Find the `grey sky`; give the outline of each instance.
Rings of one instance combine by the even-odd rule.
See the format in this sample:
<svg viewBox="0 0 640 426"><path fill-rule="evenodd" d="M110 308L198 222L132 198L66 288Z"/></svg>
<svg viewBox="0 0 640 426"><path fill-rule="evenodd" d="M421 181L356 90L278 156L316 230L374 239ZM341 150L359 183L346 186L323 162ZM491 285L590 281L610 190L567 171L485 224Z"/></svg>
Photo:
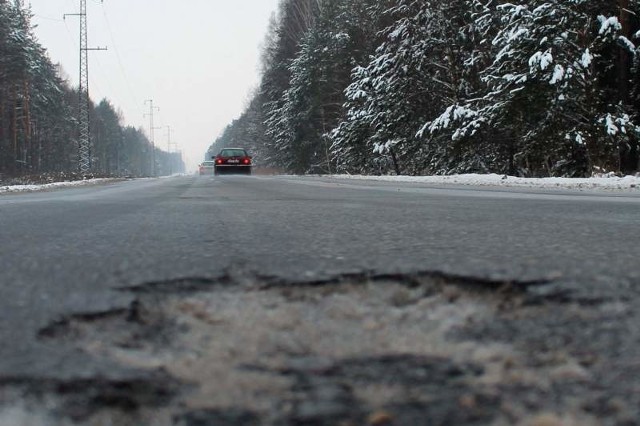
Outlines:
<svg viewBox="0 0 640 426"><path fill-rule="evenodd" d="M106 97L122 112L126 124L142 128L149 134L149 120L143 115L149 111L144 100L153 99L154 105L160 108L155 117L155 141L161 148L167 149L167 126L172 126L172 140L178 142L185 155L188 166L192 168L201 161L207 148L226 126L242 112L252 90L257 86L259 79L258 65L260 49L271 14L277 10L277 0L105 0L87 0L90 47L109 47L107 52L90 52L90 95L97 102ZM35 15L33 22L38 26L35 31L42 45L46 47L53 62L60 62L73 86L78 84L78 17L62 18L64 13L78 13L79 0L26 0Z"/></svg>

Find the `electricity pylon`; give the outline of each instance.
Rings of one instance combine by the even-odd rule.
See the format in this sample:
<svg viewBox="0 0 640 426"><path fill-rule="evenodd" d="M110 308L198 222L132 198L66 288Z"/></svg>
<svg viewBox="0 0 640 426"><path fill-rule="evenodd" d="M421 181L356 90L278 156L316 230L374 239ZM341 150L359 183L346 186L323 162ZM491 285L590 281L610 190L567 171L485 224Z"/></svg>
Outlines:
<svg viewBox="0 0 640 426"><path fill-rule="evenodd" d="M63 19L69 16L78 16L80 20L80 50L79 73L79 99L78 114L79 136L79 169L82 174L87 174L91 169L91 154L90 133L89 110L90 97L89 96L89 80L88 73L89 69L88 62L88 51L93 50L108 50L104 47L88 48L88 35L87 12L86 0L80 0L80 13L72 14L64 14Z"/></svg>
<svg viewBox="0 0 640 426"><path fill-rule="evenodd" d="M175 148L177 152L178 143L174 142L173 143L171 139L172 131L172 127L170 126L166 126L168 133L167 146L168 146L169 166L170 168L169 175L173 175L174 156L172 152L172 146L175 147ZM177 163L176 166L178 166Z"/></svg>
<svg viewBox="0 0 640 426"><path fill-rule="evenodd" d="M149 116L150 122L150 140L152 147L152 176L157 177L156 151L155 140L155 130L161 129L154 126L154 112L159 111L159 107L154 107L153 103L153 99L149 99L145 101L145 106L148 102L149 106L149 114L145 114L145 117Z"/></svg>

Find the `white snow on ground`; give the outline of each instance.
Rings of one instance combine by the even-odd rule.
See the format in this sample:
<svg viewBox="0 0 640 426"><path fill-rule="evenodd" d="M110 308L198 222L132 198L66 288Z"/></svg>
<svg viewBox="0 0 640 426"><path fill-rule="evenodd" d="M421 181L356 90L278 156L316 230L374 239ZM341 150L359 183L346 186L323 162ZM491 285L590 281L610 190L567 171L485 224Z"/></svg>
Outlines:
<svg viewBox="0 0 640 426"><path fill-rule="evenodd" d="M24 185L0 186L0 194L5 193L29 192L66 187L72 187L92 185L115 180L114 179L102 178L104 179L90 179L79 181L71 181L51 183L47 184L29 185Z"/></svg>
<svg viewBox="0 0 640 426"><path fill-rule="evenodd" d="M493 174L463 174L461 175L435 176L378 176L356 175L323 175L322 177L353 180L372 180L392 182L439 184L444 185L448 184L478 186L519 187L536 188L571 189L633 190L640 190L640 176L629 176L623 177L609 176L586 178L524 178ZM66 187L84 186L113 181L115 179L88 179L90 180L62 182L38 185L26 185L0 186L0 194L5 193L30 192Z"/></svg>
<svg viewBox="0 0 640 426"><path fill-rule="evenodd" d="M578 189L628 190L640 190L640 176L634 176L618 177L612 176L585 178L524 178L493 174L464 174L462 175L438 176L373 176L351 175L339 175L325 176L340 179L365 180L437 184L448 184L478 186L524 187L531 188Z"/></svg>

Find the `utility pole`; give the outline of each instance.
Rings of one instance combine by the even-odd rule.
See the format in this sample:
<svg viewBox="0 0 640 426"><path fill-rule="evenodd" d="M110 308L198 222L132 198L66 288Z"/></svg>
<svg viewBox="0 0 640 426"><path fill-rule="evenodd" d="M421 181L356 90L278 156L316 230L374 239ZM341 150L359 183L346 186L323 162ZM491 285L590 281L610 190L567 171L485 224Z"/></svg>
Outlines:
<svg viewBox="0 0 640 426"><path fill-rule="evenodd" d="M181 173L184 173L185 171L186 170L182 167L184 163L182 150L177 149L177 146L176 148L176 153L178 154L179 158L180 169Z"/></svg>
<svg viewBox="0 0 640 426"><path fill-rule="evenodd" d="M172 129L171 126L166 126L168 134L168 141L167 139L168 151L166 152L170 153L171 151L171 144L172 146L171 139L171 133Z"/></svg>
<svg viewBox="0 0 640 426"><path fill-rule="evenodd" d="M171 126L166 126L168 133L168 138L167 142L169 159L169 165L170 169L169 174L172 175L173 173L173 169L174 157L171 150L173 145L177 151L177 148L178 144L174 142L171 141L171 136L172 130Z"/></svg>
<svg viewBox="0 0 640 426"><path fill-rule="evenodd" d="M150 99L145 101L145 106L148 102L150 108L149 113L144 115L148 116L150 120L150 139L152 147L152 173L154 177L157 176L156 163L155 135L155 130L160 128L154 126L154 112L159 110L159 108L153 106L153 101L154 100Z"/></svg>
<svg viewBox="0 0 640 426"><path fill-rule="evenodd" d="M88 63L88 51L103 51L108 49L104 47L88 48L88 35L87 12L86 0L80 0L80 13L68 14L63 15L63 20L68 16L78 16L80 19L80 50L79 73L79 106L78 110L79 136L79 169L82 174L87 174L91 168L91 156L89 112L89 103L90 101L88 88L89 84L88 72L89 68Z"/></svg>

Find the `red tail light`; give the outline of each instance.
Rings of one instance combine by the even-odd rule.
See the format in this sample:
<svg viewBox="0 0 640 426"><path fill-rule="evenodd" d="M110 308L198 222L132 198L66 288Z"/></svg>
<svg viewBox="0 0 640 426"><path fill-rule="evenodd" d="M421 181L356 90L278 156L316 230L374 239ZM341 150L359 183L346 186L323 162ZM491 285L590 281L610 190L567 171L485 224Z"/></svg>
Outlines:
<svg viewBox="0 0 640 426"><path fill-rule="evenodd" d="M251 159L249 158L245 158L243 161L244 164L247 165L251 164Z"/></svg>
<svg viewBox="0 0 640 426"><path fill-rule="evenodd" d="M221 159L216 159L216 164L222 164L223 162L223 160Z"/></svg>

